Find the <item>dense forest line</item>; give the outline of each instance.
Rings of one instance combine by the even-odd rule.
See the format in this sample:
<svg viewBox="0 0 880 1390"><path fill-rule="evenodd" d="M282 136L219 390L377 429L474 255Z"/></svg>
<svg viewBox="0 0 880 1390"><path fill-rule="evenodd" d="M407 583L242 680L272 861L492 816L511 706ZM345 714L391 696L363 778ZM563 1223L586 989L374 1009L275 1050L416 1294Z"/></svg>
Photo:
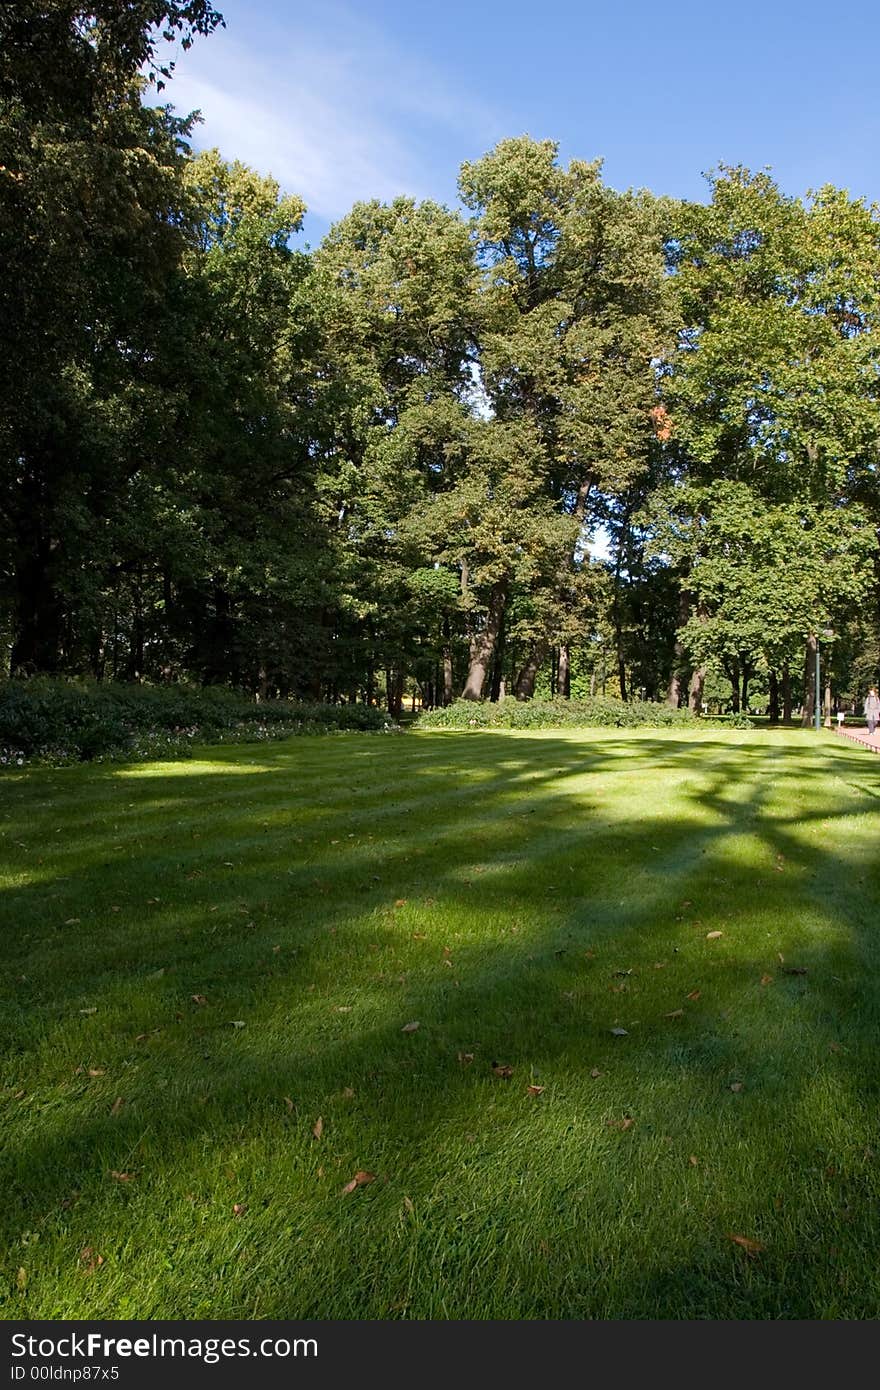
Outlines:
<svg viewBox="0 0 880 1390"><path fill-rule="evenodd" d="M430 707L465 698L610 695L700 708L711 699L742 709L757 699L776 719L813 704L816 643L820 642L829 699L855 700L880 669L878 446L880 442L880 220L877 209L833 186L793 198L766 173L725 167L712 174L706 204L607 187L599 161L561 163L554 142L514 137L460 170L460 210L406 198L357 204L311 253L293 248L304 204L266 175L191 146L194 123L164 102L171 38L183 51L222 22L205 0L12 0L0 9L0 635L8 675L67 674L106 680L223 684L261 697L379 703L395 714L407 695Z"/></svg>

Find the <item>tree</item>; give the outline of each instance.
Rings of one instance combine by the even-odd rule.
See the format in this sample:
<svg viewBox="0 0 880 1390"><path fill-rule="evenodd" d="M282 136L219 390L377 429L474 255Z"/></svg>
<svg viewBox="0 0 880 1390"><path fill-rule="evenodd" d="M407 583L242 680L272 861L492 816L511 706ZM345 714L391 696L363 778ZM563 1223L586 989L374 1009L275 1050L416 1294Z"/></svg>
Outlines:
<svg viewBox="0 0 880 1390"><path fill-rule="evenodd" d="M856 506L834 509L804 502L768 503L742 483L722 482L691 502L692 514L700 519L681 529L689 564L689 586L698 603L681 632L682 641L697 665L719 664L732 684L734 710L748 707L748 684L761 660L772 674L792 662L808 641L826 628L843 624L846 614L863 599L871 580L871 561L878 543L870 518Z"/></svg>
<svg viewBox="0 0 880 1390"><path fill-rule="evenodd" d="M839 527L842 536L862 534L864 517L856 505L874 488L880 423L877 407L880 360L876 330L880 288L880 227L875 210L833 188L824 188L807 203L783 196L769 175L723 168L714 178L710 206L686 205L670 248L684 324L675 351L665 365L664 395L672 434L669 470L681 493L672 513L694 504L689 523L705 538L716 534L707 517L722 484L742 484L748 491L750 517L760 518L762 505L795 509L776 516L786 538L786 572L797 573L801 562L812 564L812 544ZM751 632L744 627L740 649L732 650L733 630L724 638L733 685L748 673ZM708 610L682 619L694 654L707 640L717 615ZM776 599L790 601L790 626L805 638L816 629L806 622L796 594L782 582ZM684 593L696 591L688 565L695 552L685 547L681 583ZM834 574L824 586L811 582L812 594L835 592ZM858 549L858 563L868 564L865 551Z"/></svg>
<svg viewBox="0 0 880 1390"><path fill-rule="evenodd" d="M652 414L658 403L654 365L672 325L663 258L663 207L647 194L619 194L602 185L600 162L573 161L566 170L558 166L556 143L522 138L503 141L479 162L463 165L460 184L463 200L476 214L477 255L485 276L479 368L490 411L499 431L519 423L530 441L530 469L541 482L533 494L545 517L533 531L545 553L530 570L542 593L531 614L544 620L524 636L516 693L526 699L533 691L536 674L555 640L567 667L572 630L569 621L576 573L583 565L590 533L602 517L608 497L622 494L645 469L654 431ZM475 695L499 626L494 610L513 595L509 582L488 592L474 612L481 617L466 694ZM558 518L554 538L546 529L551 515Z"/></svg>
<svg viewBox="0 0 880 1390"><path fill-rule="evenodd" d="M168 293L184 244L177 193L189 122L142 103L141 65L156 63L163 38L180 38L183 46L220 23L220 15L201 0L165 4L112 0L92 5L14 0L0 9L0 256L5 267L0 296L0 483L4 501L0 526L0 582L11 613L13 671L51 670L82 663L82 646L93 646L97 580L113 559L112 531L144 452L170 447L156 375L157 347ZM68 618L75 613L83 630L73 633Z"/></svg>

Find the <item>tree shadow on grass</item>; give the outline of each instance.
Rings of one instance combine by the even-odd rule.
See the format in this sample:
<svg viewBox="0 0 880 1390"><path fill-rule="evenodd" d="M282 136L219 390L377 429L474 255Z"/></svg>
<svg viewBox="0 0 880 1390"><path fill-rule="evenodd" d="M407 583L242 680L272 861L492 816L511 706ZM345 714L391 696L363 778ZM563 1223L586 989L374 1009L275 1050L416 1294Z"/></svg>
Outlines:
<svg viewBox="0 0 880 1390"><path fill-rule="evenodd" d="M345 750L345 758L277 756L276 771L209 777L210 787L179 789L183 776L97 780L109 805L134 794L136 819L123 862L103 861L94 848L69 870L63 893L78 902L98 870L105 904L143 874L164 883L155 912L121 930L102 907L72 940L54 926L21 954L53 971L21 1023L14 1074L26 1081L27 1054L58 1057L61 1085L29 1099L24 1121L7 1126L7 1190L31 1223L74 1248L94 1243L96 1226L116 1250L112 1268L74 1293L90 1317L138 1306L138 1230L158 1214L174 1234L153 1229L149 1255L164 1271L139 1308L143 1315L232 1316L812 1316L838 1299L861 1317L877 1286L842 1289L820 1235L833 1227L847 1279L877 1233L867 1150L877 1115L868 1026L877 1019L877 980L856 968L865 941L864 848L832 833L847 808L779 806L779 790L841 765L838 747L769 759L757 744L620 737L593 742L484 734ZM772 1228L774 1194L761 1188L764 1169L785 1189L784 1236L759 1261L741 1260L723 1227L748 1220ZM219 840L236 845L229 871L217 845L161 843L169 800L184 826L220 822ZM52 879L4 894L9 923L35 923ZM638 782L663 770L686 776L666 801L638 800ZM853 1219L840 1220L840 1183L825 1175L827 1152L845 1153ZM87 1077L92 1018L111 1021L102 1034L101 1078ZM343 1200L339 1189L359 1166L377 1172L377 1183ZM623 815L606 784L636 775ZM308 815L302 816L295 779L312 771ZM308 829L300 857L290 864L289 826ZM248 1187L248 1223L231 1215L241 1186ZM832 834L807 842L804 827L826 821ZM131 1188L106 1175L137 1168ZM509 1082L492 1072L495 1059L514 1067ZM310 1133L318 1113L328 1122L320 1143ZM83 1196L62 1213L72 1187ZM230 1200L216 1209L217 1182Z"/></svg>

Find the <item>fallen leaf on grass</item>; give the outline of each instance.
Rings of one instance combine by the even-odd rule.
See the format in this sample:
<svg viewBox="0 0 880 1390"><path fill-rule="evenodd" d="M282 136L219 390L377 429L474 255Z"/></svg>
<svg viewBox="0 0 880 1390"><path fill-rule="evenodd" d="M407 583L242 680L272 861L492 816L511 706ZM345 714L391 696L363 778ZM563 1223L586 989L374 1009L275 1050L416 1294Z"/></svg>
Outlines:
<svg viewBox="0 0 880 1390"><path fill-rule="evenodd" d="M684 1013L684 1009L680 1008L667 1013L664 1016L668 1019L675 1019L683 1017Z"/></svg>
<svg viewBox="0 0 880 1390"><path fill-rule="evenodd" d="M619 1120L607 1120L605 1124L609 1127L615 1128L621 1131L625 1131L632 1127L636 1121L631 1117L627 1116Z"/></svg>
<svg viewBox="0 0 880 1390"><path fill-rule="evenodd" d="M342 1195L346 1195L354 1191L359 1187L367 1185L371 1183L375 1180L375 1175L367 1171L359 1170L355 1175L342 1189Z"/></svg>
<svg viewBox="0 0 880 1390"><path fill-rule="evenodd" d="M93 1274L104 1262L103 1256L94 1251L92 1247L87 1246L81 1251L80 1260L86 1274Z"/></svg>
<svg viewBox="0 0 880 1390"><path fill-rule="evenodd" d="M723 932L719 930L714 930L707 933L706 938L707 940L711 940L719 938L723 935Z"/></svg>
<svg viewBox="0 0 880 1390"><path fill-rule="evenodd" d="M688 1000L695 1002L699 1000L701 996L701 990L695 990L687 995Z"/></svg>
<svg viewBox="0 0 880 1390"><path fill-rule="evenodd" d="M66 919L64 925L71 925L80 923L81 919L77 917L73 917L75 918Z"/></svg>
<svg viewBox="0 0 880 1390"><path fill-rule="evenodd" d="M699 1158L695 1155L689 1155L689 1162L690 1166L696 1167L699 1163Z"/></svg>
<svg viewBox="0 0 880 1390"><path fill-rule="evenodd" d="M491 1066L493 1073L503 1079L509 1079L512 1077L514 1070L512 1066L508 1064L503 1064L496 1061L492 1061Z"/></svg>
<svg viewBox="0 0 880 1390"><path fill-rule="evenodd" d="M129 1182L134 1180L134 1173L122 1172L115 1170L110 1170L110 1176L116 1180L122 1182Z"/></svg>
<svg viewBox="0 0 880 1390"><path fill-rule="evenodd" d="M740 1093L743 1089L743 1083L738 1081L730 1084L730 1090L735 1093Z"/></svg>
<svg viewBox="0 0 880 1390"><path fill-rule="evenodd" d="M208 1002L206 996L202 994L193 994L191 997L192 1002L199 1006L205 1006Z"/></svg>
<svg viewBox="0 0 880 1390"><path fill-rule="evenodd" d="M420 1026L419 1021L412 1021L403 1026L401 1031L408 1034L417 1031Z"/></svg>
<svg viewBox="0 0 880 1390"><path fill-rule="evenodd" d="M618 1037L628 1036L628 1031L625 1029L619 1027L610 1029L610 1032L613 1036Z"/></svg>
<svg viewBox="0 0 880 1390"><path fill-rule="evenodd" d="M93 1015L97 1013L97 1007L92 1007L88 1008L84 1008L79 1010L80 1015L88 1016Z"/></svg>
<svg viewBox="0 0 880 1390"><path fill-rule="evenodd" d="M762 986L766 986L773 983L773 977L769 974L765 973L761 978L760 982Z"/></svg>
<svg viewBox="0 0 880 1390"><path fill-rule="evenodd" d="M288 1113L292 1113L294 1110L294 1102L290 1096L283 1097L284 1103L288 1111Z"/></svg>
<svg viewBox="0 0 880 1390"><path fill-rule="evenodd" d="M125 1103L125 1099L119 1095L115 1100L111 1108L110 1114L114 1116L118 1115L122 1109Z"/></svg>
<svg viewBox="0 0 880 1390"><path fill-rule="evenodd" d="M233 1213L235 1217L240 1217L246 1213L247 1209L247 1205L243 1203L235 1203L233 1206Z"/></svg>
<svg viewBox="0 0 880 1390"><path fill-rule="evenodd" d="M842 1051L840 1043L832 1042L829 1045L829 1050L834 1053L838 1053Z"/></svg>
<svg viewBox="0 0 880 1390"><path fill-rule="evenodd" d="M459 1052L457 1056L458 1058L458 1062L463 1066L467 1066L474 1062L474 1054L467 1052Z"/></svg>
<svg viewBox="0 0 880 1390"><path fill-rule="evenodd" d="M736 1234L728 1234L727 1238L740 1247L750 1256L754 1256L764 1250L764 1246L760 1243L748 1237Z"/></svg>
<svg viewBox="0 0 880 1390"><path fill-rule="evenodd" d="M232 1023L233 1028L238 1029L244 1028L246 1025L245 1021L241 1020L233 1020Z"/></svg>
<svg viewBox="0 0 880 1390"><path fill-rule="evenodd" d="M89 1068L87 1073L90 1078L96 1078L104 1075L106 1070L99 1068Z"/></svg>
<svg viewBox="0 0 880 1390"><path fill-rule="evenodd" d="M343 1089L342 1094L343 1098L347 1099L351 1099L355 1097L355 1092L353 1088L347 1086Z"/></svg>
<svg viewBox="0 0 880 1390"><path fill-rule="evenodd" d="M597 1079L603 1075L600 1069L594 1067L590 1073L591 1078Z"/></svg>
<svg viewBox="0 0 880 1390"><path fill-rule="evenodd" d="M407 1212L411 1214L414 1212L414 1204L409 1197L405 1195L403 1198L403 1205Z"/></svg>
<svg viewBox="0 0 880 1390"><path fill-rule="evenodd" d="M406 905L408 900L404 898L400 898L395 901L394 906L396 908L401 908Z"/></svg>
<svg viewBox="0 0 880 1390"><path fill-rule="evenodd" d="M19 1289L24 1290L26 1287L28 1278L26 1269L23 1267L19 1267L16 1277L16 1282Z"/></svg>
<svg viewBox="0 0 880 1390"><path fill-rule="evenodd" d="M542 1085L529 1084L527 1087L527 1091L529 1095L536 1097L543 1093L546 1088Z"/></svg>
<svg viewBox="0 0 880 1390"><path fill-rule="evenodd" d="M323 1121L322 1117L318 1117L312 1129L312 1135L317 1141L321 1138L323 1131Z"/></svg>

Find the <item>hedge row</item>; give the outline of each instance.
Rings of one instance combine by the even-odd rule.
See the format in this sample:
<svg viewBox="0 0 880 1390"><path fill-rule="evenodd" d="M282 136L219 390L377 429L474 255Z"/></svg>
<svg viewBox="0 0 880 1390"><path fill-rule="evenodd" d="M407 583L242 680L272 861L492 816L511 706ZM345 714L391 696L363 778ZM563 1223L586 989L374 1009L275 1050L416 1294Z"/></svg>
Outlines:
<svg viewBox="0 0 880 1390"><path fill-rule="evenodd" d="M61 763L119 756L178 756L194 742L256 741L306 732L381 731L391 724L384 712L361 705L297 704L286 701L257 702L227 689L175 686L161 687L104 684L82 685L57 679L37 678L26 681L8 681L0 684L0 766L17 766L33 760Z"/></svg>
<svg viewBox="0 0 880 1390"><path fill-rule="evenodd" d="M580 700L520 701L510 698L493 703L456 702L448 707L431 711L420 716L418 723L421 728L467 729L472 728L543 729L595 727L647 727L692 726L697 723L695 716L685 709L673 709L667 705L643 702L628 703L605 697Z"/></svg>

